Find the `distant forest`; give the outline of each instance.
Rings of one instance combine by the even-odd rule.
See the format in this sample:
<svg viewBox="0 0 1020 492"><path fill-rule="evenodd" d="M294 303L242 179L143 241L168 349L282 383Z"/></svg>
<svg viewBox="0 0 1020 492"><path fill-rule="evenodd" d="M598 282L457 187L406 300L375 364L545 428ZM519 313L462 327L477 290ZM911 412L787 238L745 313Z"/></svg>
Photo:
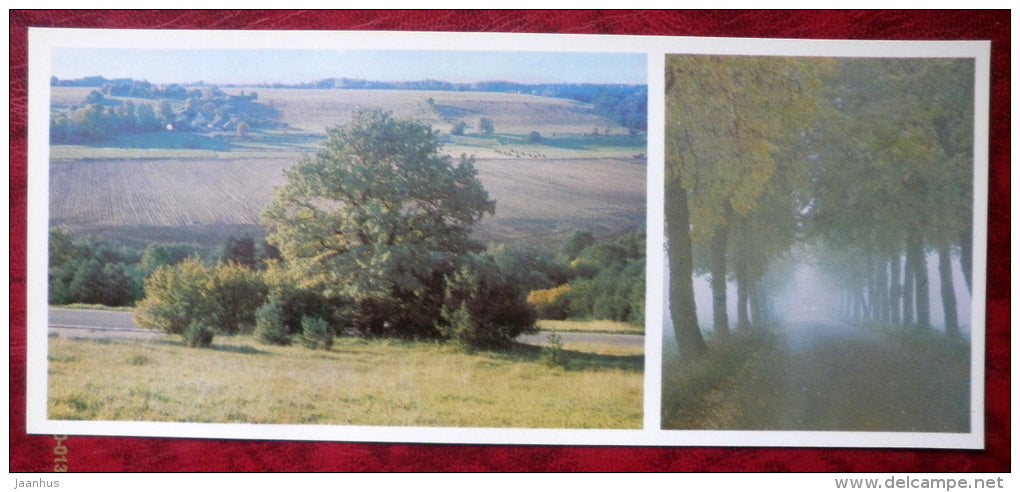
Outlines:
<svg viewBox="0 0 1020 492"><path fill-rule="evenodd" d="M344 78L329 78L311 82L292 84L274 83L254 84L246 86L257 88L419 90L444 91L516 93L572 100L593 105L595 113L631 130L645 131L647 124L647 85L609 84L527 84L505 81L490 81L460 84L437 80L427 80L391 82ZM109 96L180 100L202 97L204 87L211 87L203 82L163 85L126 78L110 79L100 76L90 76L76 79L51 78L51 86L72 87L96 87L101 94ZM227 83L218 87L232 88L237 86Z"/></svg>

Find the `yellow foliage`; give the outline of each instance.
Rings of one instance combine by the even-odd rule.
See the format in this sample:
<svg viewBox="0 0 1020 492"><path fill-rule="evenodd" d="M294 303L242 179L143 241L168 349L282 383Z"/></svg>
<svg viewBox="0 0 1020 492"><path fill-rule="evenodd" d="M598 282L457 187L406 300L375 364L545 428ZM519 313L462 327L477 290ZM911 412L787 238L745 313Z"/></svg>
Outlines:
<svg viewBox="0 0 1020 492"><path fill-rule="evenodd" d="M554 288L531 291L526 299L528 303L536 306L541 305L554 303L563 296L570 292L571 288L569 284L565 284Z"/></svg>

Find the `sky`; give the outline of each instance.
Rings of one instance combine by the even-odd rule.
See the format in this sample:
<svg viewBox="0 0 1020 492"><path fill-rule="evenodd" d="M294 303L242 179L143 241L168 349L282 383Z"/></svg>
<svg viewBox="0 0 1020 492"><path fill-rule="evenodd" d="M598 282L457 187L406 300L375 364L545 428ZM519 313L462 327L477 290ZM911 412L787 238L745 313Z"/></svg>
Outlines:
<svg viewBox="0 0 1020 492"><path fill-rule="evenodd" d="M438 80L459 83L499 80L523 83L594 83L647 84L646 58L644 54L605 53L468 51L356 50L213 49L200 50L84 48L57 48L52 51L51 74L61 79L74 79L96 75L108 78L130 78L160 84L204 81L211 84L298 83L340 77L381 81Z"/></svg>

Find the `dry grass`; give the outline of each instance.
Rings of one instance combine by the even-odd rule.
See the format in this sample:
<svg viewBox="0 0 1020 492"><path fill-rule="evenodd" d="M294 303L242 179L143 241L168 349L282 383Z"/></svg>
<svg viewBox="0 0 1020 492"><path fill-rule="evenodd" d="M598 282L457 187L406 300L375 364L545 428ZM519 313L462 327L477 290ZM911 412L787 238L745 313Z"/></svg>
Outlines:
<svg viewBox="0 0 1020 492"><path fill-rule="evenodd" d="M51 338L49 350L49 418L56 419L278 423L306 423L352 425L552 428L639 428L642 422L642 375L640 358L572 353L576 361L565 369L542 364L539 351L522 347L511 353L465 353L445 344L340 339L331 351L259 345L250 337L219 337L211 349L188 349L175 339L163 338L146 342L119 340L92 341Z"/></svg>
<svg viewBox="0 0 1020 492"><path fill-rule="evenodd" d="M606 320L586 321L558 320L538 320L538 326L541 331L560 332L596 333L615 334L627 334L640 335L644 334L644 326L622 322Z"/></svg>

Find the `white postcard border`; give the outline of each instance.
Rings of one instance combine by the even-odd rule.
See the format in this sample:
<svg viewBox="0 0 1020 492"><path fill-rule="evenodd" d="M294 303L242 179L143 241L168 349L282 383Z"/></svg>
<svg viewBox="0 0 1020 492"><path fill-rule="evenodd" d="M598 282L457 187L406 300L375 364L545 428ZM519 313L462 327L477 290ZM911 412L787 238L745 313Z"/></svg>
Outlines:
<svg viewBox="0 0 1020 492"><path fill-rule="evenodd" d="M867 41L542 34L325 31L223 31L30 28L29 33L28 259L27 364L27 431L32 434L96 435L328 441L569 445L737 446L981 449L984 445L985 282L987 229L990 41ZM310 425L165 423L157 422L57 421L46 417L47 320L46 307L48 196L48 126L50 51L58 47L128 48L232 48L321 49L325 47L390 50L457 50L629 53L646 54L648 61L648 245L663 244L662 216L664 92L662 78L665 54L717 54L822 57L903 57L970 58L976 59L974 225L972 316L971 431L966 433L763 431L677 431L660 429L662 324L665 287L663 277L664 253L660 248L648 248L644 405L644 426L636 430L529 429L390 427Z"/></svg>

